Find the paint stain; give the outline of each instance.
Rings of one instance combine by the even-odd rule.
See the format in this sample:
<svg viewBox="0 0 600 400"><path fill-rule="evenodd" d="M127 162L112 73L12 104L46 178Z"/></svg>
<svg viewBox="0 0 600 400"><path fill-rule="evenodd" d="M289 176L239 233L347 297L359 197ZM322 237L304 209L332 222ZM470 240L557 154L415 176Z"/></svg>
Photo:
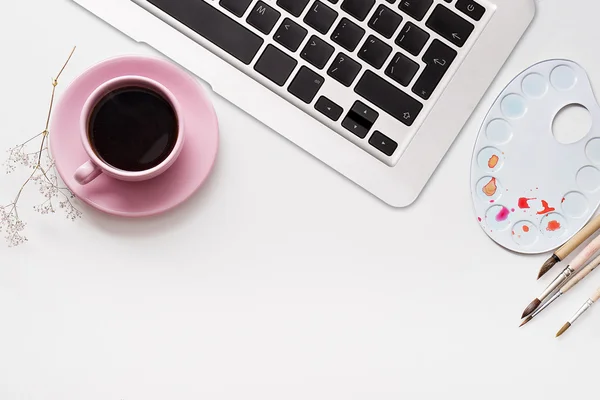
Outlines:
<svg viewBox="0 0 600 400"><path fill-rule="evenodd" d="M494 200L490 200L490 203L494 203L496 201Z"/></svg>
<svg viewBox="0 0 600 400"><path fill-rule="evenodd" d="M556 231L560 229L561 228L561 224L557 221L556 220L552 220L548 222L546 229L548 231Z"/></svg>
<svg viewBox="0 0 600 400"><path fill-rule="evenodd" d="M564 196L561 201L561 204L564 203L565 199Z"/></svg>
<svg viewBox="0 0 600 400"><path fill-rule="evenodd" d="M492 169L496 167L497 166L499 161L499 158L496 154L492 155L488 161L488 167Z"/></svg>
<svg viewBox="0 0 600 400"><path fill-rule="evenodd" d="M515 232L513 230L512 233L513 237L515 234Z"/></svg>
<svg viewBox="0 0 600 400"><path fill-rule="evenodd" d="M528 203L531 200L535 200L535 198L530 198L521 197L518 201L518 207L521 209L529 209L530 207Z"/></svg>
<svg viewBox="0 0 600 400"><path fill-rule="evenodd" d="M478 221L481 222L482 220L482 218L480 217L478 217Z"/></svg>
<svg viewBox="0 0 600 400"><path fill-rule="evenodd" d="M491 178L491 180L484 186L482 190L484 194L491 197L492 196L496 193L497 189L496 180L496 178Z"/></svg>
<svg viewBox="0 0 600 400"><path fill-rule="evenodd" d="M495 217L496 221L501 222L507 220L507 219L509 215L509 211L506 207L502 207L502 208Z"/></svg>
<svg viewBox="0 0 600 400"><path fill-rule="evenodd" d="M525 233L529 232L530 228L526 225L523 225L522 229L524 233L525 231Z"/></svg>
<svg viewBox="0 0 600 400"><path fill-rule="evenodd" d="M513 208L512 207L511 212L515 212L515 209Z"/></svg>
<svg viewBox="0 0 600 400"><path fill-rule="evenodd" d="M539 215L544 215L549 213L556 210L554 209L556 208L549 207L548 202L544 200L542 200L542 205L544 208L544 209L536 213Z"/></svg>

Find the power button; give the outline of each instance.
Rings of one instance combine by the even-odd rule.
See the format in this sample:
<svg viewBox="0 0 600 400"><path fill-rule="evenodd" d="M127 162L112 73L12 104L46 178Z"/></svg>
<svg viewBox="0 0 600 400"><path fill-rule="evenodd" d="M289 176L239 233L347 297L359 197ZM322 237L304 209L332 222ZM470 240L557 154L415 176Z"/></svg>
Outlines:
<svg viewBox="0 0 600 400"><path fill-rule="evenodd" d="M476 21L478 21L482 18L485 13L485 8L476 2L472 0L458 0L456 4L457 9Z"/></svg>

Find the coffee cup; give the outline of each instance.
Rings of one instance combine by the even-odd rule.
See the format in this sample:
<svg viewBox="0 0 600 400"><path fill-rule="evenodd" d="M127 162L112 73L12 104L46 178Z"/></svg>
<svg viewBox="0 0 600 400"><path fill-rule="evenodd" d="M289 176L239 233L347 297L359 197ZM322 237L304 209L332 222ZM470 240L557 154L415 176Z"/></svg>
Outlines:
<svg viewBox="0 0 600 400"><path fill-rule="evenodd" d="M176 160L181 152L184 141L184 123L181 107L174 95L165 86L154 80L140 76L122 76L107 81L94 90L84 104L80 118L81 141L89 159L76 170L74 177L79 184L86 185L102 174L124 181L142 181L154 178L165 172Z"/></svg>

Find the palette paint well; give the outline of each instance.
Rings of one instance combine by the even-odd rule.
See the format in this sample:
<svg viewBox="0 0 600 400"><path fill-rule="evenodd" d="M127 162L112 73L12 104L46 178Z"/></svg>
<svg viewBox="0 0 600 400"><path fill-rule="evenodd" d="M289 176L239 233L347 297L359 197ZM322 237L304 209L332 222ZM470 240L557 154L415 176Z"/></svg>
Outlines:
<svg viewBox="0 0 600 400"><path fill-rule="evenodd" d="M473 152L471 170L471 193L477 222L488 236L501 246L519 253L536 254L546 252L561 246L588 222L600 205L600 110L585 70L575 62L557 59L545 61L532 66L511 81L498 97L488 113L481 127ZM553 122L561 110L570 105L581 105L589 111L592 122L590 131L582 138L573 143L566 144L559 142L553 133Z"/></svg>

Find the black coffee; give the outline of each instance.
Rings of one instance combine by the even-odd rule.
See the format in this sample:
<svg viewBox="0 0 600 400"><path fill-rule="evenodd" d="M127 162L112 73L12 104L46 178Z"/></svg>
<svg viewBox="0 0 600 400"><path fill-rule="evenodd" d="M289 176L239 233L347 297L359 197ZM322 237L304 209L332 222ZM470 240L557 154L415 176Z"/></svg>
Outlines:
<svg viewBox="0 0 600 400"><path fill-rule="evenodd" d="M170 103L162 96L150 90L138 87L126 87L111 92L102 98L93 110L89 119L88 133L92 147L99 158L110 165L118 169L128 171L141 171L153 168L163 162L172 151L177 141L178 125L176 114Z"/></svg>

